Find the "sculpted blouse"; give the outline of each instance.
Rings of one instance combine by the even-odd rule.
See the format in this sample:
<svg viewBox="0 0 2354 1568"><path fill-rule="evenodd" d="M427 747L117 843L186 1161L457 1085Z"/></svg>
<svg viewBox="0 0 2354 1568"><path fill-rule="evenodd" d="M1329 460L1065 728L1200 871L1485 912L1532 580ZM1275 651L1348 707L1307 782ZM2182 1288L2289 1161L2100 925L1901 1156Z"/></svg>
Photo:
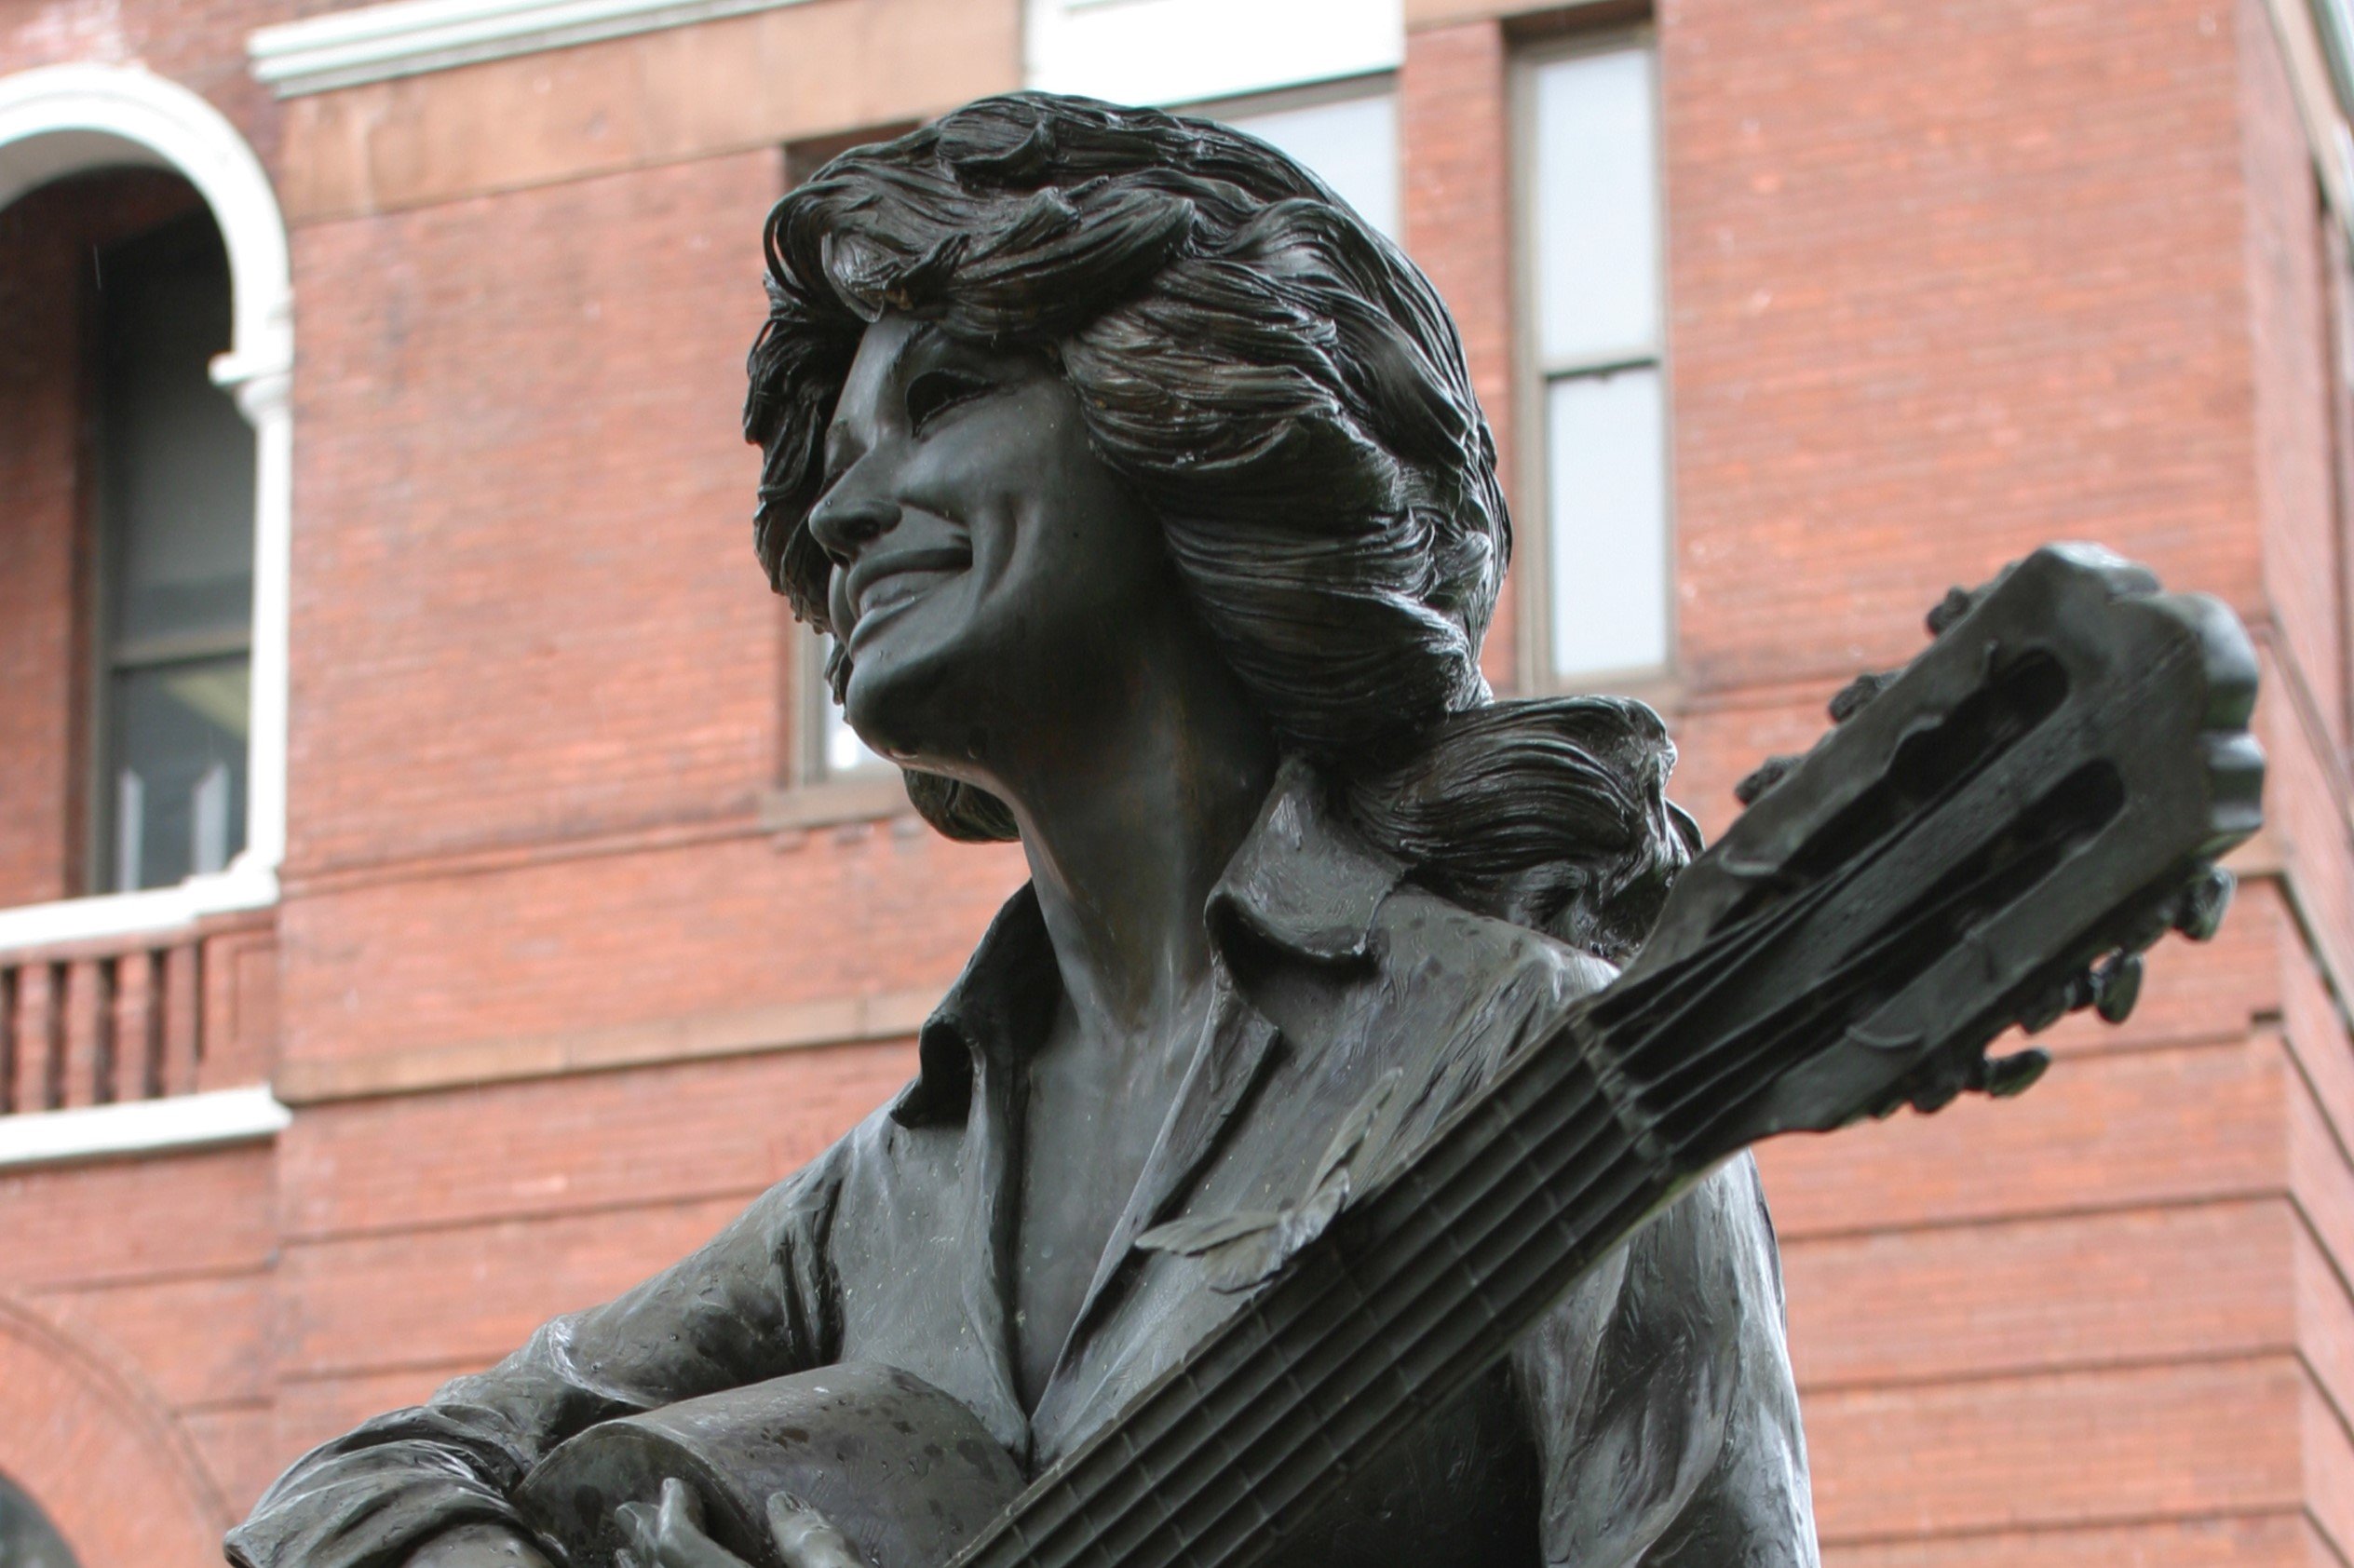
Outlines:
<svg viewBox="0 0 2354 1568"><path fill-rule="evenodd" d="M1356 1163L1370 1178L1611 971L1601 962L1416 888L1326 811L1312 774L1289 766L1205 912L1216 953L1214 1007L1154 1152L1101 1261L1062 1358L1032 1413L1016 1397L1008 1319L1024 1051L1045 1036L1059 982L1034 895L1011 899L920 1038L920 1075L903 1092L688 1258L611 1303L555 1319L491 1372L453 1381L425 1405L384 1415L304 1456L228 1538L230 1559L250 1568L394 1568L428 1537L464 1521L513 1520L507 1494L552 1446L597 1420L841 1360L903 1367L965 1401L1028 1470L1048 1464L1084 1439L1236 1304L1209 1286L1198 1260L1136 1246L1157 1223L1298 1200L1340 1120L1379 1088L1380 1110ZM1817 1561L1804 1449L1784 1340L1778 1258L1752 1164L1744 1156L1698 1184L1582 1282L1495 1373L1466 1392L1292 1536L1287 1564L1485 1568L1812 1568Z"/></svg>

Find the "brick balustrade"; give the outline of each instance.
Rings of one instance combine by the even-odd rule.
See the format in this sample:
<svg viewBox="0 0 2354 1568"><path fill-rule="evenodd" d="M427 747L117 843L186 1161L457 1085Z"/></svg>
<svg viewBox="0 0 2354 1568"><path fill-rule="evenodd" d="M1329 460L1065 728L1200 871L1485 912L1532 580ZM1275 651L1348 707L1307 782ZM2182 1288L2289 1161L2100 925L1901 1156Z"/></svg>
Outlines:
<svg viewBox="0 0 2354 1568"><path fill-rule="evenodd" d="M250 1027L240 1028L240 980L268 969L250 961L268 957L275 941L273 914L263 912L218 917L169 930L0 952L0 1115L61 1110L168 1097L258 1079L265 1065Z"/></svg>

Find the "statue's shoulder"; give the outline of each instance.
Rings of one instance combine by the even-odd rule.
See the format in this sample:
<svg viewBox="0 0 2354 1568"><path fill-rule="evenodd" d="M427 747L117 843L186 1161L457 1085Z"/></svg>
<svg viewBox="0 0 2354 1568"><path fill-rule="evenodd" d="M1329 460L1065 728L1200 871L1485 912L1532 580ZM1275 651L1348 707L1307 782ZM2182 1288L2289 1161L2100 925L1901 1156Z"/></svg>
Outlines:
<svg viewBox="0 0 2354 1568"><path fill-rule="evenodd" d="M1606 986L1619 971L1609 962L1507 916L1457 901L1411 881L1401 882L1377 910L1372 950L1387 980L1453 991L1468 997L1515 992L1550 998L1564 1007Z"/></svg>

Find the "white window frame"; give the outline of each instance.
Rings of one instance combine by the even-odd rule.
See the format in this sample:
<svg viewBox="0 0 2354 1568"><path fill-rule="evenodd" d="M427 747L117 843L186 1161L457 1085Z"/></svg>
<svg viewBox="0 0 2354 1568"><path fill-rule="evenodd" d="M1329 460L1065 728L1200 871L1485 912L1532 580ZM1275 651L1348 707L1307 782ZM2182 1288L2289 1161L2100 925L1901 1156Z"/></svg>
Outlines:
<svg viewBox="0 0 2354 1568"><path fill-rule="evenodd" d="M814 788L863 784L880 777L897 785L900 770L878 756L845 770L833 766L828 751L832 727L841 714L825 676L831 635L821 636L797 622L791 622L791 632L797 643L793 660L797 711L792 716L796 759L794 777L803 786Z"/></svg>
<svg viewBox="0 0 2354 1568"><path fill-rule="evenodd" d="M1657 28L1645 25L1596 30L1515 52L1509 85L1511 231L1513 244L1516 469L1523 502L1516 534L1517 656L1525 690L1549 693L1610 691L1672 708L1682 693L1677 668L1675 419L1671 392L1672 332L1669 208ZM1551 364L1543 358L1540 307L1534 76L1540 68L1560 61L1635 49L1647 53L1654 115L1653 171L1659 318L1656 342L1647 353L1635 346ZM1548 389L1553 381L1645 367L1657 370L1661 405L1661 548L1665 554L1664 661L1557 673L1551 643L1551 549Z"/></svg>
<svg viewBox="0 0 2354 1568"><path fill-rule="evenodd" d="M1397 72L1386 71L1319 81L1245 94L1170 105L1184 114L1231 123L1252 116L1290 113L1384 97L1390 101L1395 130L1391 169L1392 209L1398 232L1388 237L1402 248L1405 197L1403 133Z"/></svg>
<svg viewBox="0 0 2354 1568"><path fill-rule="evenodd" d="M1404 0L1025 0L1024 85L1050 91L1079 93L1126 103L1169 105L1233 99L1327 80L1396 71L1404 61Z"/></svg>
<svg viewBox="0 0 2354 1568"><path fill-rule="evenodd" d="M204 199L222 233L229 262L233 299L231 346L210 367L213 382L230 392L255 434L254 581L246 847L225 870L169 887L0 909L0 950L174 928L208 914L273 904L285 847L291 493L291 381L293 359L291 277L286 226L267 176L247 142L210 102L184 87L139 67L77 63L37 68L0 77L0 207L43 182L85 170L127 166L165 169L185 177Z"/></svg>

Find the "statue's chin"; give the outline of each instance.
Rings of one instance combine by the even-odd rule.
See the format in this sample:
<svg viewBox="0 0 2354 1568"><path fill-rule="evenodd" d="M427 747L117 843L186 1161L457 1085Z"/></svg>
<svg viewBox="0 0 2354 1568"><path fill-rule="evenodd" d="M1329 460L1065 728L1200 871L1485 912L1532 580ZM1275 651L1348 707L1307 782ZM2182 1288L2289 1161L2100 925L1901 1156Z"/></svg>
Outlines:
<svg viewBox="0 0 2354 1568"><path fill-rule="evenodd" d="M986 725L978 723L982 707L957 677L957 661L950 658L893 657L894 651L885 651L871 662L863 656L855 664L845 695L845 718L869 749L900 765L980 783L973 774L974 740Z"/></svg>

